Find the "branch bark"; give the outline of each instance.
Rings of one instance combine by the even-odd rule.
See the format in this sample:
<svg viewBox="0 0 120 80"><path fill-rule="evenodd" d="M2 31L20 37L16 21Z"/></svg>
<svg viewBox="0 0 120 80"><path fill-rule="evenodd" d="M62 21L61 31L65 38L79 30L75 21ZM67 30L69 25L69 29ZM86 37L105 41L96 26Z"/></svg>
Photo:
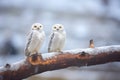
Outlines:
<svg viewBox="0 0 120 80"><path fill-rule="evenodd" d="M6 64L6 66L4 66L0 67L0 80L20 80L36 74L37 74L47 71L56 70L65 68L73 66L77 66L79 67L84 66L88 66L102 64L110 62L115 62L120 61L120 45L116 45L114 46L109 46L99 47L93 48L81 49L70 50L59 53L55 52L56 53L45 53L40 56L37 56L37 60L36 61L32 61L32 57L29 57L23 60L16 63L10 64ZM41 57L42 55L42 59Z"/></svg>

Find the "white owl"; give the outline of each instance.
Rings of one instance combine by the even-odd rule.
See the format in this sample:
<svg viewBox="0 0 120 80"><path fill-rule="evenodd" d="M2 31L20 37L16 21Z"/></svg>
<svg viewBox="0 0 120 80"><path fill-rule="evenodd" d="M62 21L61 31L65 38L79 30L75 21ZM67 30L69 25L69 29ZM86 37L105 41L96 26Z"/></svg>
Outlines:
<svg viewBox="0 0 120 80"><path fill-rule="evenodd" d="M63 25L59 24L55 24L54 26L53 24L52 31L53 31L50 37L50 41L48 47L48 52L59 52L63 49L65 42L66 37L66 33L64 29Z"/></svg>
<svg viewBox="0 0 120 80"><path fill-rule="evenodd" d="M45 38L45 34L43 30L43 25L39 23L34 23L32 26L31 31L28 36L28 38L25 50L25 55L28 56L33 55L31 54L36 54L40 51L39 50L41 47L43 43Z"/></svg>

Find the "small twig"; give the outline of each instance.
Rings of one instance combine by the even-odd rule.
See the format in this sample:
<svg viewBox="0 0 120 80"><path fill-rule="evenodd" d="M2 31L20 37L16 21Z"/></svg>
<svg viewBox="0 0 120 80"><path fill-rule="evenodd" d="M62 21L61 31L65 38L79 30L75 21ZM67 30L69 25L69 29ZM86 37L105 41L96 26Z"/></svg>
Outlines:
<svg viewBox="0 0 120 80"><path fill-rule="evenodd" d="M92 38L90 41L89 48L94 48L94 42Z"/></svg>

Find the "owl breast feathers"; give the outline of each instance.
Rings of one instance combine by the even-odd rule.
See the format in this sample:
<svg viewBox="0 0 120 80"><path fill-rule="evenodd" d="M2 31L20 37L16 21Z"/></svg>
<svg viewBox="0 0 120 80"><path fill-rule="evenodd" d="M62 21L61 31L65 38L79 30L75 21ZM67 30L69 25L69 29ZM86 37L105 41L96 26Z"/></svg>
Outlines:
<svg viewBox="0 0 120 80"><path fill-rule="evenodd" d="M44 41L45 35L44 31L39 29L40 28L39 25L41 24L34 24L33 28L28 36L27 44L25 50L25 55L27 56L38 53L40 48L41 48L42 45ZM37 27L38 27L38 28L37 29Z"/></svg>
<svg viewBox="0 0 120 80"><path fill-rule="evenodd" d="M62 25L58 24L57 24L53 26L53 31L50 37L50 39L48 47L48 52L58 52L62 50L64 46L66 37L66 33Z"/></svg>

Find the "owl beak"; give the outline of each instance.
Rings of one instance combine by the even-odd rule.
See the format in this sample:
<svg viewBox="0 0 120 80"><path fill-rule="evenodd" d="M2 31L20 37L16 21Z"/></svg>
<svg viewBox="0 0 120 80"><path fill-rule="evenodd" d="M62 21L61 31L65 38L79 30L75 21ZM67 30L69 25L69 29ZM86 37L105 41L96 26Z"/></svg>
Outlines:
<svg viewBox="0 0 120 80"><path fill-rule="evenodd" d="M59 30L58 28L57 31Z"/></svg>
<svg viewBox="0 0 120 80"><path fill-rule="evenodd" d="M40 30L40 28L37 28L37 30Z"/></svg>

